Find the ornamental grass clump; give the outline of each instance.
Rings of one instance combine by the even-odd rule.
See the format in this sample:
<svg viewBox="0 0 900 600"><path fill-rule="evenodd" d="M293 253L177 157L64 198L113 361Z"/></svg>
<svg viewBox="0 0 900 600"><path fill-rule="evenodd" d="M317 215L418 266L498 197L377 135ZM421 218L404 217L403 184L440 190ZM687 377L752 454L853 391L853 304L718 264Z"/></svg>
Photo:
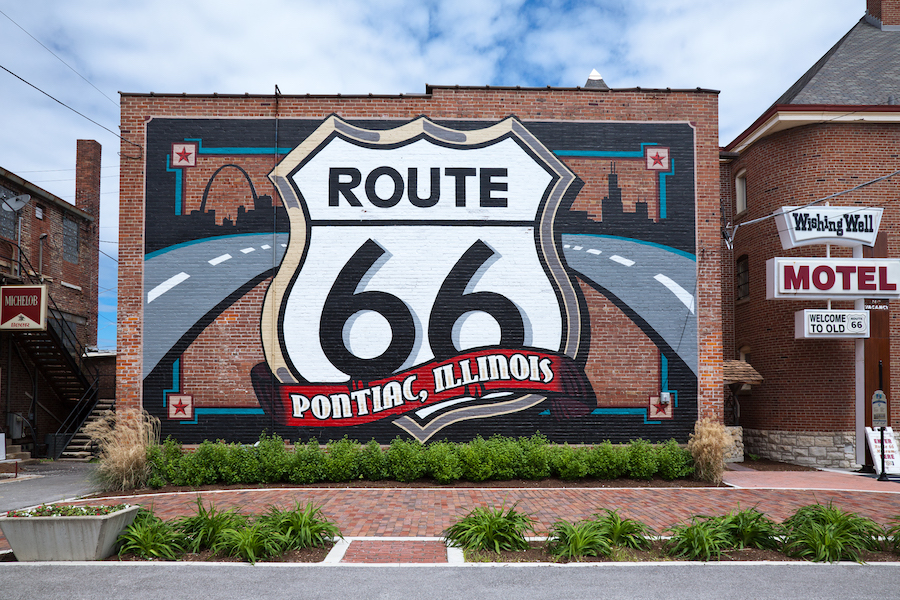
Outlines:
<svg viewBox="0 0 900 600"><path fill-rule="evenodd" d="M229 528L222 531L217 542L212 550L217 553L239 558L254 564L259 560L282 554L289 547L290 541L286 535L276 530L268 523L264 521L259 521L241 528Z"/></svg>
<svg viewBox="0 0 900 600"><path fill-rule="evenodd" d="M714 555L718 559L723 551L730 548L731 544L728 533L722 525L721 518L712 518L700 516L696 516L688 523L676 524L667 530L671 536L666 545L669 553L674 556L694 560L710 561Z"/></svg>
<svg viewBox="0 0 900 600"><path fill-rule="evenodd" d="M652 528L640 521L628 518L624 518L615 510L604 509L604 514L594 514L594 522L598 529L609 541L612 546L625 547L640 550L644 550L650 547L651 541L655 534Z"/></svg>
<svg viewBox="0 0 900 600"><path fill-rule="evenodd" d="M552 555L564 558L577 559L586 556L609 556L613 546L595 521L585 521L574 523L563 521L557 521L553 526L549 534L547 545L548 552Z"/></svg>
<svg viewBox="0 0 900 600"><path fill-rule="evenodd" d="M118 556L125 554L133 554L144 559L169 560L176 560L185 553L189 543L177 527L156 517L152 511L141 509L136 516L134 520L119 536L118 540L121 544Z"/></svg>
<svg viewBox="0 0 900 600"><path fill-rule="evenodd" d="M122 491L146 486L151 473L151 464L148 458L148 450L159 445L160 421L145 411L129 410L120 410L115 412L107 411L98 419L85 427L84 432L100 447L99 464L92 474L100 486L109 491Z"/></svg>
<svg viewBox="0 0 900 600"><path fill-rule="evenodd" d="M202 550L214 548L219 541L222 532L228 529L236 529L246 526L248 522L248 517L239 513L235 508L225 511L219 511L211 502L208 509L203 504L202 499L198 496L196 500L196 515L178 518L175 522L175 526L185 538L186 548L195 553Z"/></svg>
<svg viewBox="0 0 900 600"><path fill-rule="evenodd" d="M785 533L785 552L790 555L817 562L835 562L841 560L851 560L862 563L860 552L864 550L874 551L880 549L885 530L873 520L853 513L849 513L833 506L816 504L802 507L793 515L783 522Z"/></svg>
<svg viewBox="0 0 900 600"><path fill-rule="evenodd" d="M282 509L272 506L266 514L260 517L259 521L268 525L271 529L284 536L285 550L301 549L315 547L323 547L342 536L338 527L324 516L320 507L308 502L304 508L298 501L292 509Z"/></svg>
<svg viewBox="0 0 900 600"><path fill-rule="evenodd" d="M481 550L497 552L526 550L529 546L525 537L528 532L534 533L534 520L531 516L517 511L514 505L508 509L484 507L477 507L443 532L444 541L452 546L474 551Z"/></svg>
<svg viewBox="0 0 900 600"><path fill-rule="evenodd" d="M717 485L721 483L725 468L724 458L726 449L732 441L723 424L707 419L702 419L695 423L694 431L690 436L688 447L694 461L695 475L698 479Z"/></svg>
<svg viewBox="0 0 900 600"><path fill-rule="evenodd" d="M781 527L754 507L743 511L733 512L721 517L721 524L729 537L731 546L740 549L748 548L769 549L778 549L780 545Z"/></svg>

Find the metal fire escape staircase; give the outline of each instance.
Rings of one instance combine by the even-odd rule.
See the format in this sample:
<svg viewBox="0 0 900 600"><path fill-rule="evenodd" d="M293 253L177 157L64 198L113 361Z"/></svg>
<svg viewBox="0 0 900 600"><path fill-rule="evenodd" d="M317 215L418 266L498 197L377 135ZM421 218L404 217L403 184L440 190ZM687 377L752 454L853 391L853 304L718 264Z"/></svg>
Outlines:
<svg viewBox="0 0 900 600"><path fill-rule="evenodd" d="M48 452L52 459L57 459L82 426L97 404L99 387L99 375L96 368L86 360L86 349L78 339L73 325L64 318L64 314L48 292L47 330L43 331L11 332L15 347L20 356L26 356L34 366L33 382L39 375L60 399L68 411L68 415L55 434L48 435L50 442ZM38 285L43 283L43 277L36 272L20 247L15 263L10 262L12 269L6 278L20 281L25 284Z"/></svg>

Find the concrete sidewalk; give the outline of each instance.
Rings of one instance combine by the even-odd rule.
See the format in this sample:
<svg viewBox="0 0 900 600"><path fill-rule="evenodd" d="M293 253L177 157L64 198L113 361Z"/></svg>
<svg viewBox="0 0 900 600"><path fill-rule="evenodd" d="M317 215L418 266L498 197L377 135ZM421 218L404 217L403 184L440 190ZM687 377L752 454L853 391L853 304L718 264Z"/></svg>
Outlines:
<svg viewBox="0 0 900 600"><path fill-rule="evenodd" d="M419 556L425 547L431 547L449 525L476 506L517 505L518 509L535 516L537 533L543 534L558 520L575 521L588 518L605 508L618 509L623 516L639 519L659 531L695 515L714 515L754 507L780 522L802 506L815 503L831 503L840 508L867 516L883 524L900 514L900 484L855 474L823 471L789 472L753 471L730 471L725 476L726 487L712 488L274 488L152 494L81 501L77 503L136 503L152 508L163 520L193 514L197 496L223 510L235 507L246 513L262 513L272 505L283 506L310 502L322 506L323 514L335 521L346 538L363 538L349 556L371 555L376 562L379 556L391 556L390 563L403 562L403 557ZM5 539L0 538L0 550L8 548Z"/></svg>

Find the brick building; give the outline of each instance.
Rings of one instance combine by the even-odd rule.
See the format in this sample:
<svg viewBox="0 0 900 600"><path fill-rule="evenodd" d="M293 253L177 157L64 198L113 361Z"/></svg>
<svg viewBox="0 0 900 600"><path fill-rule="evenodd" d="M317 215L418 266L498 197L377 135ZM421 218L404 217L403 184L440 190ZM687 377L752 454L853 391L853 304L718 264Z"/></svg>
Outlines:
<svg viewBox="0 0 900 600"><path fill-rule="evenodd" d="M79 420L85 410L97 396L97 370L85 353L97 343L99 227L101 146L93 140L77 140L76 205L71 204L0 167L0 196L3 200L0 216L0 279L4 285L46 285L48 293L48 330L44 332L0 331L0 403L7 440L44 454L48 434L52 445L63 424Z"/></svg>
<svg viewBox="0 0 900 600"><path fill-rule="evenodd" d="M698 416L722 419L722 315L717 93L707 90L611 89L595 74L583 88L518 88L427 86L424 94L335 96L122 94L121 103L122 156L120 198L120 265L117 381L119 408L143 408L163 420L163 432L189 443L214 438L251 442L264 430L292 440L352 438L387 442L399 435L425 440L542 433L554 440L574 442L686 439Z"/></svg>
<svg viewBox="0 0 900 600"><path fill-rule="evenodd" d="M738 389L728 419L743 426L746 450L762 456L804 464L843 467L865 462L863 427L871 424L870 397L881 384L891 402L900 384L900 362L891 360L900 343L895 303L882 298L846 301L767 299L767 261L775 257L808 258L899 257L900 175L873 182L900 169L900 0L868 0L866 15L739 137L725 147L721 155L723 224L733 236L733 250L723 245L723 334L726 359L747 359L764 378L764 383ZM856 210L866 207L883 208L879 238L873 247L826 246L822 244L783 249L776 220L768 217L783 207L801 207L839 193L827 204ZM867 339L795 339L795 313L804 309L869 309L872 336ZM900 417L900 404L892 402L889 411L892 421Z"/></svg>

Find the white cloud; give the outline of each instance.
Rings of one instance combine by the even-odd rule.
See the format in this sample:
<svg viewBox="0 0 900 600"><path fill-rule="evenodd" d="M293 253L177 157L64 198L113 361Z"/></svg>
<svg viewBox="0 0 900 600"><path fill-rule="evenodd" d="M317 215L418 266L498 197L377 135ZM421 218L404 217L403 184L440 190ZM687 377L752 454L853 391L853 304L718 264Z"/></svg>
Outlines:
<svg viewBox="0 0 900 600"><path fill-rule="evenodd" d="M745 3L716 0L547 0L540 2L521 0L338 0L328 3L309 0L258 0L252 3L233 0L159 0L141 3L101 0L64 1L5 2L1 9L114 100L119 92L272 93L277 83L284 94L422 93L426 84L561 86L583 86L592 68L597 68L611 87L702 87L720 90L720 144L729 143L855 24L865 11L863 0L753 0ZM75 139L97 139L103 146L104 175L117 173L119 139L0 70L0 166L20 174L65 199L74 200ZM0 14L0 64L94 120L117 132L118 108ZM102 179L101 239L117 239L117 178ZM104 281L116 281L112 261L103 259ZM114 245L103 244L103 250L114 255ZM34 173L60 169L70 172Z"/></svg>

